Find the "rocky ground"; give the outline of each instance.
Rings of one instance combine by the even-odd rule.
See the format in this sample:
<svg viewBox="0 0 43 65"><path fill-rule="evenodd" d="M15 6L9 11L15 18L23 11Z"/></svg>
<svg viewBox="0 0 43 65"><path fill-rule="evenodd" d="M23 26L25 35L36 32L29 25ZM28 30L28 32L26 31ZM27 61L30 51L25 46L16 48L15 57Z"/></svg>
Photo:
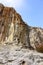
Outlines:
<svg viewBox="0 0 43 65"><path fill-rule="evenodd" d="M14 45L5 45L1 44L0 47L0 65L43 65L43 53L40 53L34 50L31 50L19 47L13 44Z"/></svg>

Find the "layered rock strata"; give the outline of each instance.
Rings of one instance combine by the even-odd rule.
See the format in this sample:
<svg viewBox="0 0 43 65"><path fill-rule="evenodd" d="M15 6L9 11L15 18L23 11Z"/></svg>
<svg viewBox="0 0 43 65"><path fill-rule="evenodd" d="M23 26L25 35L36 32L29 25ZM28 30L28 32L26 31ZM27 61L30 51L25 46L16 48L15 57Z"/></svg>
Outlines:
<svg viewBox="0 0 43 65"><path fill-rule="evenodd" d="M3 43L1 44L6 44L8 41L9 45L10 43L14 44L13 43L19 46L26 47L24 48L36 49L38 51L43 52L43 29L41 28L36 27L32 27L28 25L24 22L22 18L16 11L16 10L11 7L6 7L2 4L0 4L0 44Z"/></svg>

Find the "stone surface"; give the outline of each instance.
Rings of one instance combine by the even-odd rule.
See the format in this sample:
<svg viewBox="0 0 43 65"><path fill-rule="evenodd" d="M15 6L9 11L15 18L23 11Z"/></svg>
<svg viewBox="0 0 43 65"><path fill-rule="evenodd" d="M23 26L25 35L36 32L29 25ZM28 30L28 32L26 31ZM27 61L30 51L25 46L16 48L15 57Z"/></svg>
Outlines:
<svg viewBox="0 0 43 65"><path fill-rule="evenodd" d="M43 29L41 28L36 27L32 27L28 25L23 21L21 16L16 12L16 10L11 7L5 7L4 5L0 4L0 43L4 43L3 44L8 42L12 42L12 41L23 47L34 49L36 49L38 51L43 52ZM42 50L39 50L40 49Z"/></svg>
<svg viewBox="0 0 43 65"><path fill-rule="evenodd" d="M1 46L0 49L0 65L43 65L43 53L39 53L33 50L30 51L29 49L25 49L17 46L15 45L0 45Z"/></svg>
<svg viewBox="0 0 43 65"><path fill-rule="evenodd" d="M39 52L43 52L43 29L38 27L32 27L28 25L23 21L22 17L18 14L14 8L10 7L6 7L2 4L0 4L0 65L43 65L43 53L39 53Z"/></svg>
<svg viewBox="0 0 43 65"><path fill-rule="evenodd" d="M32 47L36 48L37 51L43 52L43 29L36 27L30 27L29 37L30 41L30 43L32 46Z"/></svg>

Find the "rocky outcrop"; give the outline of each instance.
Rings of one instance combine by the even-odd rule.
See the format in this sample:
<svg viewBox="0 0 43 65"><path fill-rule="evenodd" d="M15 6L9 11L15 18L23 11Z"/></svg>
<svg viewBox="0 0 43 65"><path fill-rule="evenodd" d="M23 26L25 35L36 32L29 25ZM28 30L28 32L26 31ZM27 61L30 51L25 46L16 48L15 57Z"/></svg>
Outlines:
<svg viewBox="0 0 43 65"><path fill-rule="evenodd" d="M43 29L35 27L30 27L30 31L29 35L30 43L34 48L36 48L37 51L43 52Z"/></svg>
<svg viewBox="0 0 43 65"><path fill-rule="evenodd" d="M0 4L0 65L43 65L43 53L38 53L41 52L43 52L43 29L41 28L36 27L32 27L28 25L23 21L21 16L16 12L16 10L11 7L6 7L2 4ZM39 52L37 52L38 50Z"/></svg>
<svg viewBox="0 0 43 65"><path fill-rule="evenodd" d="M23 21L21 17L13 8L5 7L1 4L0 6L2 6L3 11L2 12L0 16L0 42L2 42L7 41L5 42L9 41L8 42L14 41L18 43L22 43L22 45L26 45L28 46L29 41L27 40L29 40L28 35L29 37L28 32L28 27ZM3 9L3 7L4 7L4 8ZM0 8L0 9L1 9L2 8ZM27 44L25 44L25 43L26 43Z"/></svg>
<svg viewBox="0 0 43 65"><path fill-rule="evenodd" d="M11 7L5 7L4 5L0 4L0 43L6 44L8 42L15 42L13 43L23 47L28 48L32 48L33 50L33 48L39 51L41 51L43 52L43 29L41 28L33 27L29 26L23 21L21 16L15 11L16 10ZM39 49L40 49L41 50L39 50Z"/></svg>

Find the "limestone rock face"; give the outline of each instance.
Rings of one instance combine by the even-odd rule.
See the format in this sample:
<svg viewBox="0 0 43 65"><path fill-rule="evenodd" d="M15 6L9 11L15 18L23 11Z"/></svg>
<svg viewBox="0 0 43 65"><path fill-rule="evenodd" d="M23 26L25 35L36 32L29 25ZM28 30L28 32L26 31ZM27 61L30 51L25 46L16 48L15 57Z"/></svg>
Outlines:
<svg viewBox="0 0 43 65"><path fill-rule="evenodd" d="M31 44L29 42L28 26L24 23L24 21L22 20L21 16L13 8L10 8L10 7L4 7L2 4L0 4L0 9L3 12L0 14L0 42L11 42L13 41L19 45L21 45L25 47L26 46L29 47L29 44ZM4 8L3 7L4 7Z"/></svg>
<svg viewBox="0 0 43 65"><path fill-rule="evenodd" d="M43 53L38 53L41 52L43 52L43 29L41 28L36 27L32 27L28 25L23 21L21 16L16 12L16 10L11 7L6 7L2 4L0 4L0 65L43 65ZM38 50L39 52L37 52Z"/></svg>
<svg viewBox="0 0 43 65"><path fill-rule="evenodd" d="M1 44L6 44L8 41L9 45L10 43L14 44L13 43L19 46L26 47L24 48L37 49L35 50L39 51L43 52L43 29L41 28L28 26L22 19L22 18L16 11L16 10L11 7L5 7L4 5L0 4L0 44L3 43Z"/></svg>
<svg viewBox="0 0 43 65"><path fill-rule="evenodd" d="M36 48L37 51L39 51L43 52L43 29L35 27L30 27L30 31L29 35L30 43L34 48Z"/></svg>

